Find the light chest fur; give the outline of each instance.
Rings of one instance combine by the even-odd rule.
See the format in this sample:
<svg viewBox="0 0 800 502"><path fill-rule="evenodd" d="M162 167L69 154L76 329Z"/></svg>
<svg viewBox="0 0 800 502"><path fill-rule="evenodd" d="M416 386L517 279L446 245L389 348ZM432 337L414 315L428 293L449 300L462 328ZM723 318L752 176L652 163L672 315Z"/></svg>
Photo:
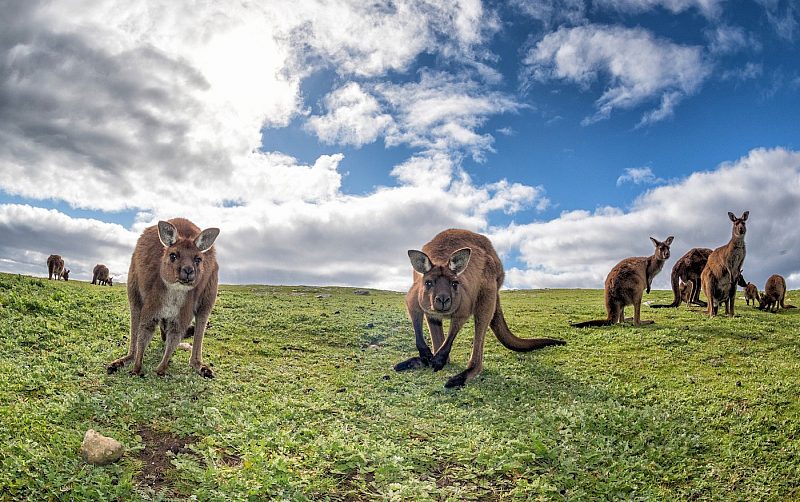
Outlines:
<svg viewBox="0 0 800 502"><path fill-rule="evenodd" d="M167 286L166 291L162 300L162 306L158 313L159 319L169 320L178 318L182 309L186 303L188 294L191 289L179 284L176 284Z"/></svg>

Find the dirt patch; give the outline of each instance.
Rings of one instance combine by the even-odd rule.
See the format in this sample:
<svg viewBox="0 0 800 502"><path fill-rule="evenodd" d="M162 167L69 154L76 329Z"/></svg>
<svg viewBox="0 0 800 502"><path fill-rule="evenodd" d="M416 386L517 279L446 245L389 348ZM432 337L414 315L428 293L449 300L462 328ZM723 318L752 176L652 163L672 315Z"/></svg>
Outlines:
<svg viewBox="0 0 800 502"><path fill-rule="evenodd" d="M171 461L177 454L186 454L193 455L199 462L203 460L186 446L198 442L198 438L192 436L180 437L168 432L162 432L142 425L137 432L142 438L144 448L137 453L136 457L142 461L142 471L134 478L138 486L151 488L154 492L158 492L170 484L168 473L174 469Z"/></svg>

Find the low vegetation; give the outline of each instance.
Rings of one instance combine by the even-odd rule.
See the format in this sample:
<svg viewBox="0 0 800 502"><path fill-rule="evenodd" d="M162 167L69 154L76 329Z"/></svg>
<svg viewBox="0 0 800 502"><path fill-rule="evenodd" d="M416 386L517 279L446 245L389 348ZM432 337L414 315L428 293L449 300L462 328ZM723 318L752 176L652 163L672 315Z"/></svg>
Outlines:
<svg viewBox="0 0 800 502"><path fill-rule="evenodd" d="M166 378L154 375L163 347L157 335L145 355L143 379L123 371L107 376L105 366L127 348L129 317L124 287L98 288L86 284L0 274L0 500L47 500L182 499L194 495L200 500L284 499L339 500L382 499L488 500L507 499L798 500L800 485L800 308L772 314L739 303L736 318L708 318L700 308L642 309L642 318L655 320L655 325L573 329L567 323L603 315L602 290L503 291L502 300L507 322L517 335L564 338L569 344L525 354L514 353L487 338L485 371L461 390L444 389L447 376L461 370L469 357L472 325L467 325L454 345L450 365L437 374L425 369L395 374L392 365L417 353L401 293L375 291L355 296L352 289L256 286L222 286L204 343L204 356L217 377L205 380L188 366L189 352L176 352ZM129 450L120 462L99 468L84 463L77 451L88 428L121 440ZM672 292L654 290L644 301L671 302ZM785 303L800 305L800 294L791 290Z"/></svg>

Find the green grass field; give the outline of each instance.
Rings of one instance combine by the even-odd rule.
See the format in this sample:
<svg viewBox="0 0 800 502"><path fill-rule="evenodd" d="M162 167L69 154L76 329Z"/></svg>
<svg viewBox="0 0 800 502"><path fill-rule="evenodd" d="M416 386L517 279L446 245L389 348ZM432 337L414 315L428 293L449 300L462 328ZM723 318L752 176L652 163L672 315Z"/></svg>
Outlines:
<svg viewBox="0 0 800 502"><path fill-rule="evenodd" d="M215 367L216 378L209 381L190 371L187 351L176 351L166 378L154 376L164 346L156 336L145 356L145 378L130 377L126 371L107 376L104 365L126 352L129 320L124 286L103 287L0 274L0 500L168 500L195 497L199 500L363 500L487 500L510 499L573 500L800 500L800 309L765 314L737 300L737 317L708 319L699 309L643 309L643 316L656 324L575 330L567 322L605 317L601 290L504 291L501 297L510 328L521 337L548 336L566 339L568 344L522 355L505 350L493 337L487 338L484 374L457 391L443 388L446 379L464 368L471 347L472 325L467 325L456 341L449 365L436 374L427 369L395 374L391 365L415 354L413 335L400 293L374 291L362 297L345 288L222 286L204 345L204 359ZM121 462L102 467L87 465L77 452L88 427L121 440L128 449ZM645 298L657 302L671 301L671 292L656 291ZM800 306L800 293L792 291L787 302Z"/></svg>

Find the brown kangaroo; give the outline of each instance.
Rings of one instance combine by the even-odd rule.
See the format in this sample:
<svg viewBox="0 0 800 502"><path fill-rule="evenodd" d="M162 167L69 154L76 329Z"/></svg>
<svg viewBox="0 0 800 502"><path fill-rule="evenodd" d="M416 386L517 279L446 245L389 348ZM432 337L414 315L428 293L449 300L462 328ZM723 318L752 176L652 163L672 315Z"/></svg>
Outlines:
<svg viewBox="0 0 800 502"><path fill-rule="evenodd" d="M420 250L409 250L408 254L413 268L413 283L406 297L406 305L414 330L419 357L413 357L395 365L394 370L401 371L426 366L438 371L446 365L456 335L470 316L474 316L475 332L471 356L466 369L450 378L444 385L449 388L462 386L481 372L483 365L483 353L486 330L490 327L502 345L511 350L523 352L554 345L565 345L565 341L547 338L523 339L514 335L507 326L500 304L499 290L505 280L502 264L491 243L486 237L466 230L450 229L438 234ZM428 347L423 334L423 318L428 322L433 351ZM450 320L448 335L445 340L442 322L445 318Z"/></svg>
<svg viewBox="0 0 800 502"><path fill-rule="evenodd" d="M726 314L734 317L734 304L736 287L741 277L741 270L746 254L745 242L746 226L746 221L749 215L749 211L745 211L741 218L737 218L732 212L728 212L729 219L733 222L732 235L728 243L715 249L709 257L701 276L703 291L708 301L707 310L709 317L717 316L719 304L724 304Z"/></svg>
<svg viewBox="0 0 800 502"><path fill-rule="evenodd" d="M54 276L56 280L63 279L64 281L68 281L70 270L66 269L63 260L60 255L50 255L47 260L48 272L49 274L48 279L51 280Z"/></svg>
<svg viewBox="0 0 800 502"><path fill-rule="evenodd" d="M139 238L132 256L127 285L128 296L131 313L131 340L128 354L112 362L107 369L110 375L133 360L132 375L141 375L144 352L159 324L162 331L167 333L163 357L155 372L162 377L165 373L171 357L187 330L193 316L196 318L190 366L204 377L213 378L213 370L202 362L201 354L203 337L209 316L216 299L218 284L218 266L213 245L219 233L219 228L209 228L202 231L190 221L183 218L177 218L167 221L159 221L157 226L148 227Z"/></svg>
<svg viewBox="0 0 800 502"><path fill-rule="evenodd" d="M759 293L756 285L755 285L747 281L744 293L747 305L750 305L750 301L753 300L753 305L754 307L759 299Z"/></svg>
<svg viewBox="0 0 800 502"><path fill-rule="evenodd" d="M643 291L650 292L652 280L661 270L665 262L670 256L670 245L675 237L669 236L665 241L660 242L652 237L649 238L655 246L654 255L647 257L635 257L627 258L618 263L609 273L605 282L605 302L607 313L607 320L595 320L570 324L574 327L604 326L624 322L624 308L629 305L634 305L634 325L641 326L640 311ZM644 324L650 324L654 321L648 321Z"/></svg>
<svg viewBox="0 0 800 502"><path fill-rule="evenodd" d="M108 267L102 264L97 264L93 270L93 278L90 284L97 284L104 285L113 286L113 280L110 274Z"/></svg>
<svg viewBox="0 0 800 502"><path fill-rule="evenodd" d="M693 295L695 290L693 280L688 280L690 281L680 283L680 301L686 303L687 306L691 306L692 300Z"/></svg>
<svg viewBox="0 0 800 502"><path fill-rule="evenodd" d="M679 259L672 268L671 277L671 283L674 296L674 301L670 304L659 304L651 305L652 308L661 308L678 307L682 301L682 297L679 287L680 280L684 283L692 282L693 286L691 299L687 304L695 304L704 307L708 304L698 298L701 290L701 274L703 269L712 250L708 248L692 248Z"/></svg>
<svg viewBox="0 0 800 502"><path fill-rule="evenodd" d="M765 291L761 295L759 299L759 309L773 312L777 312L778 307L785 309L790 308L797 308L793 306L784 304L785 299L786 287L785 279L781 275L774 274L768 278L765 287Z"/></svg>

